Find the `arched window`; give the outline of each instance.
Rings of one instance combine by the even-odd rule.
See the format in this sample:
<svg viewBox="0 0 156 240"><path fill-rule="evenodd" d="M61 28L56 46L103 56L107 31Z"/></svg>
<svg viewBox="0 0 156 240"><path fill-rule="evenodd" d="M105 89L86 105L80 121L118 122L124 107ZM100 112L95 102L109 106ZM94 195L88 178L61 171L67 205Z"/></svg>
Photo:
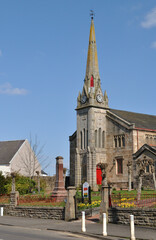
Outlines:
<svg viewBox="0 0 156 240"><path fill-rule="evenodd" d="M99 148L101 148L101 128L99 128Z"/></svg>
<svg viewBox="0 0 156 240"><path fill-rule="evenodd" d="M125 147L125 136L122 136L122 146Z"/></svg>
<svg viewBox="0 0 156 240"><path fill-rule="evenodd" d="M97 147L97 130L95 130L95 147Z"/></svg>
<svg viewBox="0 0 156 240"><path fill-rule="evenodd" d="M103 130L102 135L102 148L106 147L105 146L105 132Z"/></svg>
<svg viewBox="0 0 156 240"><path fill-rule="evenodd" d="M121 146L121 137L119 135L118 140L118 144L120 148Z"/></svg>
<svg viewBox="0 0 156 240"><path fill-rule="evenodd" d="M117 147L117 138L118 137L114 136L114 146Z"/></svg>
<svg viewBox="0 0 156 240"><path fill-rule="evenodd" d="M82 130L80 133L80 138L81 146L81 150L83 148L82 135Z"/></svg>
<svg viewBox="0 0 156 240"><path fill-rule="evenodd" d="M84 150L85 148L86 143L85 140L86 136L85 135L85 129L83 129L84 137Z"/></svg>
<svg viewBox="0 0 156 240"><path fill-rule="evenodd" d="M88 129L87 131L87 147L88 145Z"/></svg>

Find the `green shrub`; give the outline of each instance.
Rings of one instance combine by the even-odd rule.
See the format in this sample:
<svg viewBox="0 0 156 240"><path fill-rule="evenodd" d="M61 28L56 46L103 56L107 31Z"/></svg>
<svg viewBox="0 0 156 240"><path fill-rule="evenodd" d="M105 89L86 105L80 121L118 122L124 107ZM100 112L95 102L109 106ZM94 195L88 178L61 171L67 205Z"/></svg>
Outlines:
<svg viewBox="0 0 156 240"><path fill-rule="evenodd" d="M16 191L20 191L19 192L21 195L33 192L35 189L35 185L36 185L35 181L34 181L28 177L17 175L16 174L15 181ZM12 187L12 181L10 178L10 181L9 181L4 185L5 191L7 194L10 194Z"/></svg>
<svg viewBox="0 0 156 240"><path fill-rule="evenodd" d="M7 192L5 188L6 183L7 185L7 180L6 179L2 174L2 172L0 172L0 194L6 194Z"/></svg>

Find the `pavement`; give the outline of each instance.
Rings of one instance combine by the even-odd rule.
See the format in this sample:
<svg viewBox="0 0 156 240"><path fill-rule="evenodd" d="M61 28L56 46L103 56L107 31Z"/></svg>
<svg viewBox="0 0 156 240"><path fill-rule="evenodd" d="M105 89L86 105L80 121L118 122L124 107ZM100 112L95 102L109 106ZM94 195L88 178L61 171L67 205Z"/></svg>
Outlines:
<svg viewBox="0 0 156 240"><path fill-rule="evenodd" d="M1 216L0 219L0 225L4 225L12 227L15 226L21 227L29 229L37 229L53 231L58 231L75 233L77 234L96 239L118 240L125 240L130 239L130 226L126 225L116 224L110 224L109 222L107 230L108 236L106 237L105 238L102 234L103 230L102 229L102 224L98 222L98 218L96 216L92 217L91 218L86 220L86 232L82 234L81 227L81 220L77 220L69 222L66 222L62 220L40 219L21 217L5 216ZM135 226L135 231L136 239L141 240L156 240L156 229L147 227L143 227Z"/></svg>

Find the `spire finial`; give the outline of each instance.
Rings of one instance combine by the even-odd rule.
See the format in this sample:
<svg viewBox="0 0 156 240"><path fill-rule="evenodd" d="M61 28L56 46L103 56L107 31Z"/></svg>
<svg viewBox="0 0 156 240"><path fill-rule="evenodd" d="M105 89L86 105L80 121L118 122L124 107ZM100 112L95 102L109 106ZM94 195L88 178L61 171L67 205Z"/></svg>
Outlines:
<svg viewBox="0 0 156 240"><path fill-rule="evenodd" d="M93 10L90 10L90 15L92 20L94 18L95 14Z"/></svg>

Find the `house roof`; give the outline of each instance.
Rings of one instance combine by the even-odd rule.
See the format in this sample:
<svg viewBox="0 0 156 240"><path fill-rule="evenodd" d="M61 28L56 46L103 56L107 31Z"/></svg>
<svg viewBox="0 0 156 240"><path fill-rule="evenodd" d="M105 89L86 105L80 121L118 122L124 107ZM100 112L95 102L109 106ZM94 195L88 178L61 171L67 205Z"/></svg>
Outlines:
<svg viewBox="0 0 156 240"><path fill-rule="evenodd" d="M25 140L17 140L13 141L0 141L0 165L3 164L9 164L9 163L12 159L13 157L19 149Z"/></svg>
<svg viewBox="0 0 156 240"><path fill-rule="evenodd" d="M143 114L139 113L124 111L122 110L110 109L110 113L111 112L115 114L121 118L125 120L130 123L134 123L136 128L148 129L152 130L156 130L156 116L152 115Z"/></svg>

